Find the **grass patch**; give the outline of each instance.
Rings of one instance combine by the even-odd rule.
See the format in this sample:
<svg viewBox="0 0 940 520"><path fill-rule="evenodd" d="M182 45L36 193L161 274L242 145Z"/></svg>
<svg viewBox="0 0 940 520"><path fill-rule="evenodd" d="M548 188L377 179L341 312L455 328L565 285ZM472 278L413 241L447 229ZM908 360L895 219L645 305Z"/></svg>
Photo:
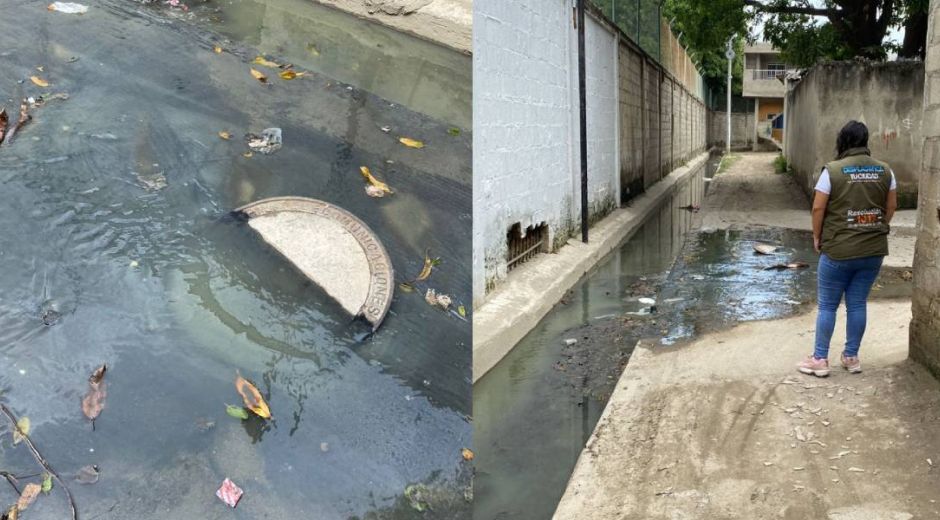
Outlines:
<svg viewBox="0 0 940 520"><path fill-rule="evenodd" d="M773 162L774 169L777 174L781 174L788 173L788 164L786 158L781 154L776 157Z"/></svg>
<svg viewBox="0 0 940 520"><path fill-rule="evenodd" d="M723 156L718 169L715 175L721 174L725 172L739 160L741 159L741 156L737 154L730 154Z"/></svg>

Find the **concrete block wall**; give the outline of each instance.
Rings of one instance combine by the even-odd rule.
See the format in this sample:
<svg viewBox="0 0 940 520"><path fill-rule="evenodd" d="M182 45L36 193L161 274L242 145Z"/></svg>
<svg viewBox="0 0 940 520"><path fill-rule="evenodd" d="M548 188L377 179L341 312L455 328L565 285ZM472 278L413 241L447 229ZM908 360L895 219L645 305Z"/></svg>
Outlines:
<svg viewBox="0 0 940 520"><path fill-rule="evenodd" d="M733 150L751 149L753 144L755 132L755 116L753 112L741 113L732 112L732 131L731 144ZM706 131L708 135L706 140L709 144L724 149L727 138L727 113L709 110L707 114Z"/></svg>
<svg viewBox="0 0 940 520"><path fill-rule="evenodd" d="M473 115L474 146L473 163L473 287L475 308L484 302L487 293L507 276L507 231L515 224L525 227L547 224L550 251L580 232L580 167L576 29L572 25L570 0L474 0ZM585 25L587 88L589 221L595 222L691 158L694 152L705 150L705 109L699 95L683 85L702 83L685 70L686 82L679 81L626 38L599 13L588 12Z"/></svg>
<svg viewBox="0 0 940 520"><path fill-rule="evenodd" d="M853 62L831 62L817 65L804 75L803 79L788 93L785 137L787 161L792 167L801 188L810 196L816 179L824 164L834 159L836 137L843 124L853 119L862 121L869 127L872 156L890 163L895 172L899 186L898 192L901 208L915 207L921 168L920 155L923 137L924 65L918 62L863 63Z"/></svg>
<svg viewBox="0 0 940 520"><path fill-rule="evenodd" d="M940 0L932 0L930 22L928 33L928 47L925 65L925 88L923 121L922 162L918 205L917 238L914 262L913 318L910 330L910 354L912 358L926 365L936 376L940 378Z"/></svg>

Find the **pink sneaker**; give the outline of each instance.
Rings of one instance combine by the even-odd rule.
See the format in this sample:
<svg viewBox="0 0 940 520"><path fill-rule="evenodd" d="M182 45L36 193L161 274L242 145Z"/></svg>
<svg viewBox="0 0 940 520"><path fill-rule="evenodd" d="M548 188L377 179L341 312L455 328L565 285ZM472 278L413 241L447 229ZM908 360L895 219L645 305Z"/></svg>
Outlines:
<svg viewBox="0 0 940 520"><path fill-rule="evenodd" d="M802 373L812 375L819 377L825 377L829 375L830 371L828 361L827 359L816 359L814 356L810 355L798 365L798 370Z"/></svg>
<svg viewBox="0 0 940 520"><path fill-rule="evenodd" d="M858 373L862 372L860 361L858 356L847 356L843 353L841 356L841 363L844 369L851 373Z"/></svg>

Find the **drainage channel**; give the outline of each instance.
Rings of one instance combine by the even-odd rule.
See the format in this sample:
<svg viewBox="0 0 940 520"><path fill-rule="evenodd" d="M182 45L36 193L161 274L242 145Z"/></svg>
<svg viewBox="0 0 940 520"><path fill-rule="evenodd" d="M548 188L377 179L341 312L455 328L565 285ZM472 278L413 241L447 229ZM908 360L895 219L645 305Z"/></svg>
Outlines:
<svg viewBox="0 0 940 520"><path fill-rule="evenodd" d="M643 320L641 316L649 313L649 307L630 294L653 295L679 253L692 224L693 214L683 207L701 204L703 177L700 173L661 205L631 238L597 265L563 299L496 367L474 385L474 442L477 452L477 475L475 479L474 519L550 519L561 497L578 456L601 415L611 392L638 339L652 334L661 324L656 320ZM622 320L637 318L637 326L624 326Z"/></svg>

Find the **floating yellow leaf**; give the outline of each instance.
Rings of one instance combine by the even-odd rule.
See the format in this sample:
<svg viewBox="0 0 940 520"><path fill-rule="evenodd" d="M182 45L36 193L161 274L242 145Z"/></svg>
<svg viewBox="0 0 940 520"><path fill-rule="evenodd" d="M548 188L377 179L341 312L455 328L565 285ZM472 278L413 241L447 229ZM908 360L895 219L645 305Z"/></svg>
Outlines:
<svg viewBox="0 0 940 520"><path fill-rule="evenodd" d="M457 310L459 315L465 318L467 314L467 313L466 309L464 305L460 305Z"/></svg>
<svg viewBox="0 0 940 520"><path fill-rule="evenodd" d="M376 179L371 173L368 167L364 166L360 166L360 170L364 178L373 186L387 193L393 193L391 189L388 186L388 185Z"/></svg>
<svg viewBox="0 0 940 520"><path fill-rule="evenodd" d="M414 291L414 287L410 284L405 282L399 283L399 287L403 292L410 293Z"/></svg>
<svg viewBox="0 0 940 520"><path fill-rule="evenodd" d="M16 504L16 509L21 512L26 510L36 499L41 491L41 485L34 483L29 483L24 488Z"/></svg>
<svg viewBox="0 0 940 520"><path fill-rule="evenodd" d="M271 418L271 413L267 404L261 394L255 386L244 378L238 373L235 381L236 389L242 397L246 407L260 417L267 419Z"/></svg>
<svg viewBox="0 0 940 520"><path fill-rule="evenodd" d="M415 280L416 281L424 281L430 276L432 269L440 263L440 258L430 258L428 249L425 256L423 268Z"/></svg>
<svg viewBox="0 0 940 520"><path fill-rule="evenodd" d="M474 455L473 451L467 448L463 448L465 449L462 449L462 455L464 460L467 461L471 461L474 459Z"/></svg>
<svg viewBox="0 0 940 520"><path fill-rule="evenodd" d="M250 151L246 152L245 152L241 155L246 158L251 158L253 155L254 154Z"/></svg>
<svg viewBox="0 0 940 520"><path fill-rule="evenodd" d="M425 146L423 142L419 141L410 138L404 137L400 137L399 141L406 146L419 149Z"/></svg>
<svg viewBox="0 0 940 520"><path fill-rule="evenodd" d="M214 46L213 51L217 54L221 54L223 50L222 47L218 46Z"/></svg>
<svg viewBox="0 0 940 520"><path fill-rule="evenodd" d="M37 76L30 76L30 80L36 85L42 87L48 87L49 83L45 80Z"/></svg>
<svg viewBox="0 0 940 520"><path fill-rule="evenodd" d="M257 56L251 63L272 68L277 68L281 66L277 63L266 59L262 56Z"/></svg>
<svg viewBox="0 0 940 520"><path fill-rule="evenodd" d="M250 72L251 74L254 78L263 83L267 83L267 76L261 72L251 67Z"/></svg>
<svg viewBox="0 0 940 520"><path fill-rule="evenodd" d="M93 421L98 417L104 408L107 394L106 389L106 384L103 379L107 369L106 365L102 365L93 372L89 378L89 388L82 400L82 408L83 412L87 418Z"/></svg>
<svg viewBox="0 0 940 520"><path fill-rule="evenodd" d="M291 69L287 69L289 70L284 70L279 73L279 77L285 80L291 80L306 75L306 72L297 72Z"/></svg>
<svg viewBox="0 0 940 520"><path fill-rule="evenodd" d="M231 138L231 134L227 131L220 131L218 134L220 138L225 139L223 140L228 140Z"/></svg>
<svg viewBox="0 0 940 520"><path fill-rule="evenodd" d="M24 440L29 434L31 426L30 418L23 416L17 421L15 430L13 432L13 444L16 445L20 442Z"/></svg>

